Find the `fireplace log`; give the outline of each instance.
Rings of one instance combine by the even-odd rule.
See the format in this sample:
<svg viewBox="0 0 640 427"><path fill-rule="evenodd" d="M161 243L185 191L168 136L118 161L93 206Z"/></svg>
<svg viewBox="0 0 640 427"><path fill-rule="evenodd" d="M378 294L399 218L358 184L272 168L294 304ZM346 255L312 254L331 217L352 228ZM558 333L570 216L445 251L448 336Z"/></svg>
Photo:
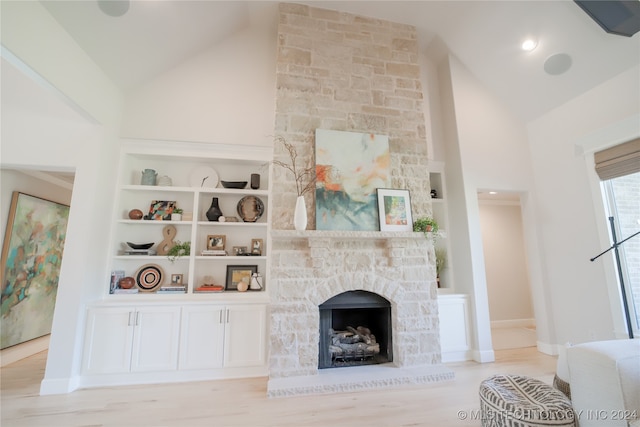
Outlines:
<svg viewBox="0 0 640 427"><path fill-rule="evenodd" d="M350 326L347 326L347 330L351 332L359 337L361 341L367 344L371 344L372 340L371 339L372 335L369 329L358 325L357 329L354 328ZM375 338L374 336L374 341L372 342L375 342Z"/></svg>
<svg viewBox="0 0 640 427"><path fill-rule="evenodd" d="M329 351L333 359L342 359L372 357L376 354L380 354L380 347L376 340L375 336L371 334L369 329L361 326L355 328L348 326L346 331L336 331L331 328L331 343L329 346Z"/></svg>

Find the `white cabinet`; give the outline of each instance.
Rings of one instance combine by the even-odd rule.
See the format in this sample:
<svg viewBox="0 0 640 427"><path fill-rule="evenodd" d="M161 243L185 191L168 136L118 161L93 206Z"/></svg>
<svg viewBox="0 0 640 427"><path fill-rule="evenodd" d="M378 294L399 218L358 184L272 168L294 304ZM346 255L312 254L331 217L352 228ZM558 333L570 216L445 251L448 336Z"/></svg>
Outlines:
<svg viewBox="0 0 640 427"><path fill-rule="evenodd" d="M152 306L138 307L132 306L95 307L88 310L83 361L83 372L87 374L101 374L135 372L176 370L177 366L180 314L180 307L170 306Z"/></svg>
<svg viewBox="0 0 640 427"><path fill-rule="evenodd" d="M224 368L236 368L265 365L266 360L266 306L262 304L251 304L225 305L204 304L187 306L183 307L179 368L183 370Z"/></svg>
<svg viewBox="0 0 640 427"><path fill-rule="evenodd" d="M269 208L269 161L272 157L271 147L235 146L179 142L143 141L124 140L120 159L118 183L114 200L114 225L111 239L110 260L111 271L123 271L124 275L138 279L144 266L161 272L160 285L174 284L172 278L181 275L182 283L187 285L187 295L194 294L197 287L205 284L205 277L212 278L215 284L225 286L227 279L227 265L254 266L262 276L265 289L268 281L267 271ZM151 250L158 251L169 242L191 242L191 253L172 262L164 255L132 253L126 242L138 244L153 243ZM181 221L158 219L129 219L129 211L136 209L148 215L157 202L166 202L184 211ZM207 242L212 241L211 236L218 236L228 256L203 256L202 251L207 249ZM162 181L163 185L141 185L142 172L148 169L155 171L158 177L170 177L170 183ZM206 214L215 197L224 216L239 221L209 221ZM260 256L236 256L234 249L244 247L249 253L255 240L262 241ZM223 188L222 181L247 181L246 188ZM251 174L261 175L259 188L251 188ZM163 294L162 298L181 299L185 294ZM123 298L135 298L135 295L119 296Z"/></svg>
<svg viewBox="0 0 640 427"><path fill-rule="evenodd" d="M442 362L450 362L467 360L471 360L470 351L470 327L468 305L468 296L461 294L452 294L448 295L438 295L438 301L440 338L442 357Z"/></svg>

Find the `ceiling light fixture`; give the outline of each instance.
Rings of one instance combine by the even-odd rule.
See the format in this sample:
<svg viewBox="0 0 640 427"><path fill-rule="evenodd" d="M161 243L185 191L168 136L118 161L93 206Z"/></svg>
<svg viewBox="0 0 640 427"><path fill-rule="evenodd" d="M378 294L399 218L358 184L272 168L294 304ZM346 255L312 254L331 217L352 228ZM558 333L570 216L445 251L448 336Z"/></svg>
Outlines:
<svg viewBox="0 0 640 427"><path fill-rule="evenodd" d="M527 39L522 43L521 48L525 51L529 52L534 50L537 46L537 42L535 40L531 39Z"/></svg>
<svg viewBox="0 0 640 427"><path fill-rule="evenodd" d="M489 191L489 194L494 195L499 194L495 191Z"/></svg>
<svg viewBox="0 0 640 427"><path fill-rule="evenodd" d="M130 4L130 0L97 0L98 6L102 12L109 16L115 17L119 17L125 14L129 10Z"/></svg>

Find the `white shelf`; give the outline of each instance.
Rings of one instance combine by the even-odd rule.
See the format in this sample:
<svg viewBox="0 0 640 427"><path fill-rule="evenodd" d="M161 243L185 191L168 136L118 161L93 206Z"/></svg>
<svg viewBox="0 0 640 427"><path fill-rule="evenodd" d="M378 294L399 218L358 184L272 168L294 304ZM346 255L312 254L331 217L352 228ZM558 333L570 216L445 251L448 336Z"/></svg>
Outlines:
<svg viewBox="0 0 640 427"><path fill-rule="evenodd" d="M205 276L211 276L216 284L225 285L228 265L257 265L266 287L268 262L270 171L267 160L255 158L256 154L271 157L270 150L258 148L247 151L246 147L234 152L232 147L216 144L170 143L147 141L123 141L119 170L119 180L115 197L113 228L110 243L110 271L123 270L126 276L134 276L140 267L146 264L157 264L164 272L162 285L168 285L172 274L181 274L188 285L186 294L160 294L151 296L147 293L129 294L109 294L109 279L105 280L106 295L110 301L114 298L137 301L156 298L168 301L174 299L181 301L187 298L207 298L204 293L194 293L194 289L203 284ZM127 242L154 242L153 250L168 241L191 242L191 255L181 257L173 262L164 255L124 255L123 251ZM184 212L193 214L193 220L133 220L128 218L129 210L138 209L146 215L155 200L174 201ZM199 254L206 248L209 235L221 235L225 237L225 250L230 253L238 246L250 248L254 239L263 240L263 256L203 256ZM242 222L241 217L237 212L237 205L245 196L254 196L260 199L264 206L264 212L257 222ZM190 184L193 171L204 166L214 169L219 178L218 187L195 187ZM172 182L170 186L140 185L141 175L146 168L157 171L157 177L168 176ZM250 181L250 175L260 173L260 189L246 189L222 188L220 181ZM239 218L240 222L207 221L206 214L212 202L212 198L218 198L220 208L225 216ZM175 235L166 236L171 233L167 226L175 226ZM229 296L231 292L221 293Z"/></svg>

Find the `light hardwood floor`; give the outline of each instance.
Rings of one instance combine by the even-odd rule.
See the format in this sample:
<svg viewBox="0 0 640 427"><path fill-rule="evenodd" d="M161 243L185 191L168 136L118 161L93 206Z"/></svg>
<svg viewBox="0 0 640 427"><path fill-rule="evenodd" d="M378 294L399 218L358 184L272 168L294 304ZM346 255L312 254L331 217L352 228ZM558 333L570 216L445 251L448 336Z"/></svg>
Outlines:
<svg viewBox="0 0 640 427"><path fill-rule="evenodd" d="M556 358L537 352L534 347L496 351L496 362L481 364L469 362L447 364L455 373L456 377L453 381L362 392L280 398L266 398L267 378L194 382L164 385L116 387L80 390L64 395L39 396L39 386L44 374L46 351L1 369L1 427L26 426L68 427L73 426L214 426L218 427L235 426L422 426L479 426L478 413L479 408L478 387L482 380L495 373L514 373L531 376L551 384L556 365Z"/></svg>

